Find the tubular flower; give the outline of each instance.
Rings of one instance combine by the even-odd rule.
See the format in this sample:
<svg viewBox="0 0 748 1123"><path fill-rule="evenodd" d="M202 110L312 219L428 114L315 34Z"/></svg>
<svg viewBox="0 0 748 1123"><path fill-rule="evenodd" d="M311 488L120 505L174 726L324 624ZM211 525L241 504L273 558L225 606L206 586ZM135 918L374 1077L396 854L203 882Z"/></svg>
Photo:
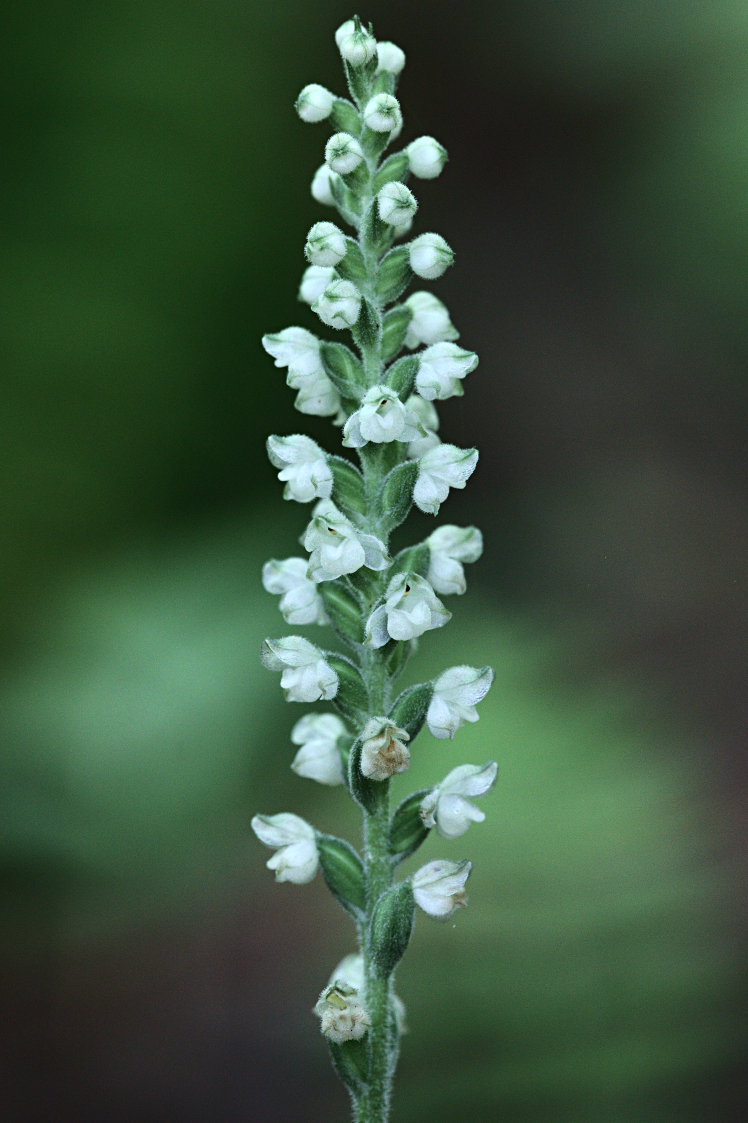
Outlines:
<svg viewBox="0 0 748 1123"><path fill-rule="evenodd" d="M337 693L339 682L337 674L325 660L322 652L313 644L298 635L276 639L265 639L261 651L262 662L269 670L282 672L281 687L285 690L287 701L308 702L333 699Z"/></svg>
<svg viewBox="0 0 748 1123"><path fill-rule="evenodd" d="M267 868L274 870L277 882L288 881L295 884L304 884L310 882L315 876L318 866L318 854L316 844L316 833L313 827L300 817L290 813L281 813L273 816L255 815L251 822L252 828L261 842L276 849L276 853L266 862Z"/></svg>
<svg viewBox="0 0 748 1123"><path fill-rule="evenodd" d="M309 624L325 624L329 622L327 618L317 585L307 577L308 564L304 558L289 558L282 561L272 559L263 565L262 576L263 587L269 592L280 596L279 608L285 621L294 626Z"/></svg>
<svg viewBox="0 0 748 1123"><path fill-rule="evenodd" d="M426 717L426 723L432 735L440 739L453 738L456 731L466 722L476 722L479 718L476 707L488 692L495 676L491 667L478 668L463 665L450 668L437 677L433 684L433 691Z"/></svg>
<svg viewBox="0 0 748 1123"><path fill-rule="evenodd" d="M466 591L466 582L462 562L471 563L480 559L483 548L482 533L475 527L462 528L447 524L436 529L427 539L430 555L427 577L435 591L441 595L462 594Z"/></svg>
<svg viewBox="0 0 748 1123"><path fill-rule="evenodd" d="M441 627L449 621L451 614L438 599L428 581L414 573L401 573L392 578L388 586L384 603L374 609L367 622L365 632L365 643L372 648L382 647L390 640L411 640L430 630Z"/></svg>
<svg viewBox="0 0 748 1123"><path fill-rule="evenodd" d="M338 785L344 782L342 760L338 745L339 740L346 735L346 726L335 714L321 714L313 713L301 718L294 726L291 732L291 742L300 747L291 765L292 770L300 776L311 779L326 785Z"/></svg>
<svg viewBox="0 0 748 1123"><path fill-rule="evenodd" d="M392 441L409 442L417 439L425 433L416 416L400 399L395 391L385 385L378 385L369 389L362 399L360 407L349 418L345 424L343 432L343 444L347 447L359 448L369 442L376 443L386 443Z"/></svg>
<svg viewBox="0 0 748 1123"><path fill-rule="evenodd" d="M386 569L390 562L383 543L374 536L360 532L353 525L330 501L321 501L315 509L314 515L302 539L304 547L310 552L309 575L315 581L334 580L346 574L353 573L364 566L370 569L379 570Z"/></svg>
<svg viewBox="0 0 748 1123"><path fill-rule="evenodd" d="M278 476L279 480L285 483L283 498L299 502L309 502L316 498L329 498L332 492L333 478L326 456L320 447L310 438L304 435L296 434L288 437L269 436L266 444L268 457L273 466L280 469Z"/></svg>
<svg viewBox="0 0 748 1123"><path fill-rule="evenodd" d="M449 919L457 909L465 906L467 902L465 884L473 866L469 861L464 860L458 863L437 859L420 868L411 879L415 903L432 918L444 921Z"/></svg>
<svg viewBox="0 0 748 1123"><path fill-rule="evenodd" d="M461 765L452 770L439 785L430 792L421 803L420 812L424 825L429 829L435 826L439 834L446 839L453 839L461 836L468 830L471 822L484 822L485 814L472 803L470 799L484 794L492 788L496 780L498 765L492 761L483 766Z"/></svg>

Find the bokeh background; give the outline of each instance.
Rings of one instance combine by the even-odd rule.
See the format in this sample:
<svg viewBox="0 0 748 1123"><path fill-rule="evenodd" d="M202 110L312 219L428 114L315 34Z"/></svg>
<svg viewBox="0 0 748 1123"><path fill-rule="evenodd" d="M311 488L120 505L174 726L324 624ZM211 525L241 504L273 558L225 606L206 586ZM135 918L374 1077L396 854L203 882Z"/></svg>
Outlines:
<svg viewBox="0 0 748 1123"><path fill-rule="evenodd" d="M453 494L442 516L483 527L487 548L449 627L424 644L413 677L465 660L498 669L480 721L446 745L425 735L399 791L432 783L457 763L497 758L501 773L484 823L451 847L431 839L417 858L472 857L471 906L444 927L421 918L397 983L409 1011L393 1120L410 1123L464 1116L524 1123L636 1123L738 1119L744 1099L745 770L741 694L746 652L744 443L748 314L748 7L740 0L498 0L464 3L371 0L361 16L406 50L404 141L433 133L452 157L440 181L415 184L421 207L415 231L438 229L456 249L457 265L437 286L467 346L482 355L465 397L442 409L444 439L481 447L481 464L466 492ZM258 576L263 559L295 553L305 511L285 504L264 454L264 435L298 428L288 389L259 344L261 333L315 320L295 299L306 228L322 215L307 190L327 132L300 124L291 106L309 80L344 92L332 31L353 11L335 0L42 1L5 9L0 351L3 371L0 753L3 1020L0 1030L0 1115L10 1123L328 1121L348 1118L347 1098L331 1072L310 1008L353 933L322 885L275 886L248 826L252 813L291 809L354 839L358 825L340 792L317 788L290 773L289 727L300 716L257 662L261 638L285 629ZM310 432L329 445L328 423L311 422Z"/></svg>

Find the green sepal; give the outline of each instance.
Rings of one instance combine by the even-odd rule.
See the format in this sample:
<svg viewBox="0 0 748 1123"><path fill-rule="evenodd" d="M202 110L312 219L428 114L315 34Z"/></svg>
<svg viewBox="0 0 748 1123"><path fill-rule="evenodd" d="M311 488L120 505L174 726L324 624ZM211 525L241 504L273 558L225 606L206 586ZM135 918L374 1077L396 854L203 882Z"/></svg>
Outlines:
<svg viewBox="0 0 748 1123"><path fill-rule="evenodd" d="M382 353L382 360L387 362L395 357L401 349L404 343L412 316L411 310L404 304L396 306L385 313L383 320Z"/></svg>
<svg viewBox="0 0 748 1123"><path fill-rule="evenodd" d="M433 684L429 682L415 685L407 688L398 696L393 705L388 716L395 724L409 733L412 742L423 726L433 693Z"/></svg>
<svg viewBox="0 0 748 1123"><path fill-rule="evenodd" d="M410 265L409 250L404 246L399 246L386 254L380 263L378 269L375 290L377 296L382 303L388 303L396 299L408 285L414 275Z"/></svg>
<svg viewBox="0 0 748 1123"><path fill-rule="evenodd" d="M318 589L324 603L326 612L335 630L344 638L356 644L363 643L363 625L361 617L361 610L357 598L339 581L325 581L319 584Z"/></svg>
<svg viewBox="0 0 748 1123"><path fill-rule="evenodd" d="M323 341L320 348L321 357L326 373L340 394L345 398L359 403L366 389L366 382L363 366L357 356L347 347L342 343Z"/></svg>
<svg viewBox="0 0 748 1123"><path fill-rule="evenodd" d="M398 152L390 155L380 166L372 182L372 194L376 194L386 183L397 181L405 183L409 175L409 164L407 154L403 152Z"/></svg>
<svg viewBox="0 0 748 1123"><path fill-rule="evenodd" d="M337 208L342 217L351 225L358 228L360 224L360 206L358 197L347 187L343 177L331 177L330 188Z"/></svg>
<svg viewBox="0 0 748 1123"><path fill-rule="evenodd" d="M332 894L341 905L358 923L362 918L366 910L364 866L359 855L347 841L327 834L318 834L316 839L317 851L324 878Z"/></svg>
<svg viewBox="0 0 748 1123"><path fill-rule="evenodd" d="M414 573L426 577L428 572L431 552L428 543L424 542L414 546L408 547L398 553L394 558L390 572L391 576L401 573L408 572ZM328 455L328 460L332 459Z"/></svg>
<svg viewBox="0 0 748 1123"><path fill-rule="evenodd" d="M352 66L347 60L343 59L343 65L348 86L354 101L359 105L363 102L368 101L371 84L377 69L378 63L377 54L362 66L356 67Z"/></svg>
<svg viewBox="0 0 748 1123"><path fill-rule="evenodd" d="M396 360L385 372L384 383L395 391L403 402L411 395L420 362L420 355L408 355Z"/></svg>
<svg viewBox="0 0 748 1123"><path fill-rule="evenodd" d="M370 814L376 811L380 803L382 791L384 787L382 782L373 781L364 776L360 767L363 739L359 736L354 743L351 749L348 762L348 785L351 795L363 810Z"/></svg>
<svg viewBox="0 0 748 1123"><path fill-rule="evenodd" d="M392 816L389 828L389 848L392 855L399 862L403 861L417 850L428 836L429 830L425 827L420 812L420 804L432 789L422 789L411 794L399 804Z"/></svg>
<svg viewBox="0 0 748 1123"><path fill-rule="evenodd" d="M366 514L367 507L363 477L358 469L345 458L331 454L327 454L327 461L333 475L333 488L331 497L336 506L345 514L352 515Z"/></svg>
<svg viewBox="0 0 748 1123"><path fill-rule="evenodd" d="M337 673L339 681L338 690L335 696L332 700L334 705L345 718L356 724L360 721L361 715L367 713L368 703L368 694L360 672L349 659L337 652L325 652L324 657L329 666Z"/></svg>
<svg viewBox="0 0 748 1123"><path fill-rule="evenodd" d="M362 220L362 231L367 243L375 250L378 255L386 251L392 243L394 236L394 228L382 221L379 215L376 195L368 205Z"/></svg>
<svg viewBox="0 0 748 1123"><path fill-rule="evenodd" d="M383 70L376 74L372 83L371 90L372 97L378 93L383 93L393 94L397 84L397 78L398 76L389 71Z"/></svg>
<svg viewBox="0 0 748 1123"><path fill-rule="evenodd" d="M386 670L393 682L402 672L408 660L417 648L417 640L391 642L389 646L390 650L386 653L385 662Z"/></svg>
<svg viewBox="0 0 748 1123"><path fill-rule="evenodd" d="M385 891L377 900L372 914L368 935L368 942L371 959L379 978L386 980L400 961L407 947L413 930L415 905L412 886L409 879L397 883Z"/></svg>
<svg viewBox="0 0 748 1123"><path fill-rule="evenodd" d="M355 137L359 135L362 125L361 117L357 109L347 98L336 98L333 104L330 119L336 130L348 133Z"/></svg>
<svg viewBox="0 0 748 1123"><path fill-rule="evenodd" d="M391 133L388 130L383 132L374 130L364 126L360 141L362 149L367 157L378 157L384 150L390 142Z"/></svg>
<svg viewBox="0 0 748 1123"><path fill-rule="evenodd" d="M405 461L392 469L384 479L377 497L377 506L383 517L385 517L390 530L401 524L407 517L412 507L413 499L413 490L418 475L419 465L418 461Z"/></svg>
<svg viewBox="0 0 748 1123"><path fill-rule="evenodd" d="M367 278L366 268L359 245L354 239L347 237L346 241L347 249L346 256L334 266L340 277L352 281L360 286Z"/></svg>
<svg viewBox="0 0 748 1123"><path fill-rule="evenodd" d="M363 351L376 347L381 339L382 328L380 315L368 299L364 297L361 304L361 309L358 321L351 330L353 338L358 347Z"/></svg>
<svg viewBox="0 0 748 1123"><path fill-rule="evenodd" d="M366 1036L360 1039L352 1039L339 1043L328 1040L328 1046L333 1068L341 1080L349 1090L354 1099L358 1099L365 1092L368 1082L367 1051Z"/></svg>

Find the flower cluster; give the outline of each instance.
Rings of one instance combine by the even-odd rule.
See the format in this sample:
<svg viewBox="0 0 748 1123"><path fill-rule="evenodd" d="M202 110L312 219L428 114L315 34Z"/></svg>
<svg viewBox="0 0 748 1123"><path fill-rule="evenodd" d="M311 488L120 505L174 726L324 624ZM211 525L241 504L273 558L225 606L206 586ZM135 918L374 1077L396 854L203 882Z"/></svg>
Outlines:
<svg viewBox="0 0 748 1123"><path fill-rule="evenodd" d="M317 83L304 86L295 105L302 122L330 125L310 188L315 201L336 211L339 222L320 220L307 231L299 298L334 336L327 339L300 325L263 336L263 347L285 374L299 413L329 418L339 428L341 452L328 452L307 435L269 436L266 449L289 501L313 505L299 540L305 555L268 561L261 572L264 588L278 597L282 618L291 626L331 627L338 649L332 651L296 634L264 641L261 656L292 702L329 702L335 712L309 712L296 722L289 736L297 751L290 764L296 775L346 789L364 814L365 844L360 854L346 841L320 832L294 814L257 815L251 823L258 838L275 851L267 864L278 880L304 884L321 868L327 885L357 926L360 952L338 964L315 1007L337 1069L366 1118L385 1118L387 1090L396 1058L393 1029L404 1029L404 1011L392 987L392 975L410 940L416 908L443 921L465 904L471 861L432 860L402 881L393 872L434 830L444 841L457 838L486 817L472 800L487 793L496 781L496 763L459 765L431 789L414 793L389 812L389 785L409 769L415 739L424 726L434 738L453 738L463 724L478 721L477 708L494 680L490 667L452 666L431 680L396 692L395 684L422 636L449 623L452 614L441 599L466 592L465 565L478 561L484 544L478 528L446 524L392 556L389 537L414 508L435 516L453 489L463 489L477 466L478 451L441 442L436 404L462 394L464 380L478 365L477 355L460 347L446 306L426 289L403 295L414 280L434 281L453 265L454 253L442 235L429 231L409 236L420 205L408 181L436 179L446 164L447 152L435 138L423 134L385 157L404 125L396 88L406 58L399 46L380 41L356 17L342 25L335 35L351 97L339 97ZM352 349L338 338L350 331Z"/></svg>

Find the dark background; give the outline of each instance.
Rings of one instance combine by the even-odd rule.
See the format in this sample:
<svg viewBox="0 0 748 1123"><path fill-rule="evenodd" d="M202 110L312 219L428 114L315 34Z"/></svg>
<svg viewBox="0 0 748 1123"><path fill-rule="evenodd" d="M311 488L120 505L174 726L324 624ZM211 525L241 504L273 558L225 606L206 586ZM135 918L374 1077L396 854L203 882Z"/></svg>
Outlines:
<svg viewBox="0 0 748 1123"><path fill-rule="evenodd" d="M741 690L746 659L744 437L748 327L748 9L739 1L523 0L458 5L404 1L359 11L406 51L403 142L432 133L451 154L441 179L412 185L421 205L414 233L437 229L456 250L456 267L435 287L480 363L463 398L442 409L443 438L482 450L475 478L444 507L441 520L481 525L487 548L449 627L423 647L412 674L423 678L455 662L493 663L498 675L479 722L451 743L419 741L400 792L434 782L458 762L499 760L499 784L483 805L489 817L455 845L429 840L422 856L473 859L470 908L444 927L421 918L397 982L409 1012L393 1119L415 1123L464 1113L522 1123L736 1119L742 1102L745 794ZM259 337L293 323L319 326L295 298L306 229L325 214L308 193L328 131L299 123L292 102L307 81L344 92L333 30L353 12L336 2L43 2L5 12L0 351L3 371L0 745L3 1027L0 1031L0 1115L15 1121L325 1121L347 1118L346 1098L330 1071L311 1007L353 934L322 886L275 886L248 826L252 813L292 810L355 840L358 825L340 793L297 780L287 731L304 710L288 707L256 656L263 636L288 631L258 580L262 561L295 553L307 512L281 500L263 438L303 428L332 449L329 423L300 418Z"/></svg>

